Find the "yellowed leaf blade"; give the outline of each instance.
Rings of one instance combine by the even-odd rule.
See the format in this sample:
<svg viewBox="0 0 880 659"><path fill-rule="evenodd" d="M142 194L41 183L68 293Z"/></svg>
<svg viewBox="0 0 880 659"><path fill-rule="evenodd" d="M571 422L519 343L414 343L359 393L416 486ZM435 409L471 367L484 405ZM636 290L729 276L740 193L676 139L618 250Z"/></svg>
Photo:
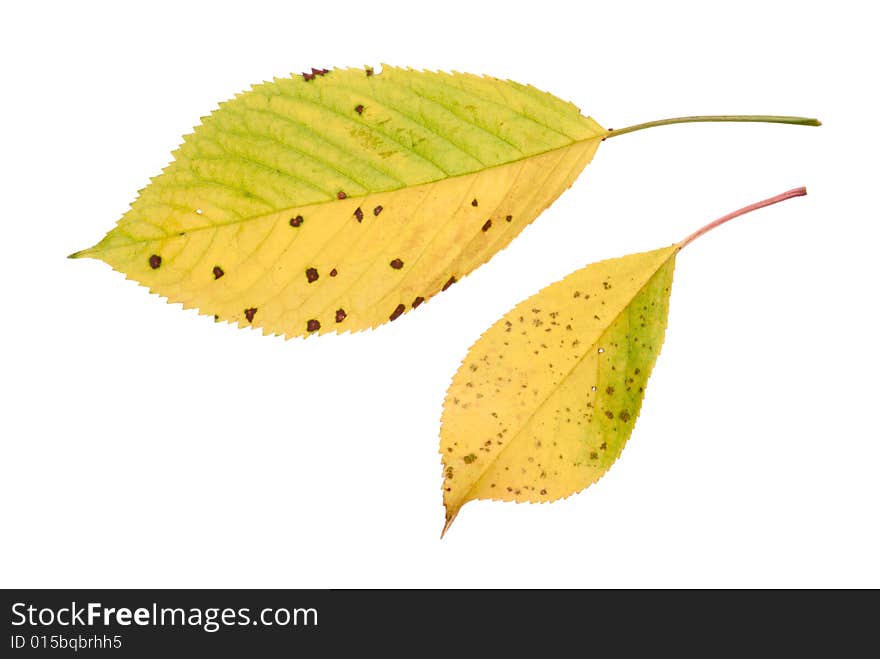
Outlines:
<svg viewBox="0 0 880 659"><path fill-rule="evenodd" d="M366 329L399 317L478 267L503 247L571 184L591 158L606 131L571 105L533 88L487 77L414 71L387 67L377 76L359 70L336 70L264 83L222 105L185 139L172 164L145 189L119 223L97 246L74 255L99 258L156 293L220 319L286 336Z"/></svg>
<svg viewBox="0 0 880 659"><path fill-rule="evenodd" d="M676 255L683 248L710 231L742 215L807 193L801 186L739 209L700 228L675 246L591 264L553 284L516 306L484 333L471 349L454 377L444 404L440 448L444 470L445 533L465 502L479 499L548 502L574 494L598 480L619 456L639 414L645 388L663 342Z"/></svg>
<svg viewBox="0 0 880 659"><path fill-rule="evenodd" d="M444 501L447 512L447 528L465 502L478 499L547 502L573 495L598 480L619 456L637 418L648 379L663 341L677 246L591 264L523 301L496 323L473 345L449 388L443 411L440 445L444 469Z"/></svg>

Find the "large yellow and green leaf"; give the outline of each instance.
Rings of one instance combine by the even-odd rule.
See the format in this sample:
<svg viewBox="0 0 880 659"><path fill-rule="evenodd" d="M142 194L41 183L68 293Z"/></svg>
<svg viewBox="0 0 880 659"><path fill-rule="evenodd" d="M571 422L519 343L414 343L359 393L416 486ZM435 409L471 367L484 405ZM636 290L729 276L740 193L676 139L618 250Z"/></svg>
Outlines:
<svg viewBox="0 0 880 659"><path fill-rule="evenodd" d="M323 71L263 83L223 104L186 138L169 166L146 187L115 227L96 246L73 255L98 258L168 299L220 319L286 336L365 329L398 318L478 267L506 245L576 179L608 132L572 105L532 87L488 77L427 72L387 67L380 74L354 69Z"/></svg>

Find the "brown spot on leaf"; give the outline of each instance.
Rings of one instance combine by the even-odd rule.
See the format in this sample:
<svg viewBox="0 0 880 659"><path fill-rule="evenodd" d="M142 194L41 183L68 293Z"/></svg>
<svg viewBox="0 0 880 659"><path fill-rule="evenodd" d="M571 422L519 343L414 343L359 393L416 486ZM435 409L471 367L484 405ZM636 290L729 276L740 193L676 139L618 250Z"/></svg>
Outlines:
<svg viewBox="0 0 880 659"><path fill-rule="evenodd" d="M258 308L252 308L244 309L244 314L248 322L252 323Z"/></svg>
<svg viewBox="0 0 880 659"><path fill-rule="evenodd" d="M337 269L335 268L334 268L329 272L329 276L332 277L336 277L338 273Z"/></svg>
<svg viewBox="0 0 880 659"><path fill-rule="evenodd" d="M471 202L471 204L473 207L477 207L478 205L478 201L475 197Z"/></svg>
<svg viewBox="0 0 880 659"><path fill-rule="evenodd" d="M383 210L383 206L381 205L377 205L373 210L373 212L374 216L378 216L382 211Z"/></svg>
<svg viewBox="0 0 880 659"><path fill-rule="evenodd" d="M597 460L598 458L598 453L595 451L591 451L590 456L589 456L591 460Z"/></svg>
<svg viewBox="0 0 880 659"><path fill-rule="evenodd" d="M223 269L219 266L215 265L212 270L213 275L215 280L221 278L225 273Z"/></svg>
<svg viewBox="0 0 880 659"><path fill-rule="evenodd" d="M152 269L158 269L162 262L162 258L158 255L154 254L149 257L148 262Z"/></svg>
<svg viewBox="0 0 880 659"><path fill-rule="evenodd" d="M492 225L492 221L493 220L489 219L483 224L482 229L483 232L487 232Z"/></svg>
<svg viewBox="0 0 880 659"><path fill-rule="evenodd" d="M614 387L612 386L608 386L605 391L607 395L613 395L615 391Z"/></svg>
<svg viewBox="0 0 880 659"><path fill-rule="evenodd" d="M367 77L370 77L374 75L374 71L373 67L369 66L365 66L365 72Z"/></svg>
<svg viewBox="0 0 880 659"><path fill-rule="evenodd" d="M347 194L343 191L341 190L337 192L337 197L339 200L343 200L347 198Z"/></svg>
<svg viewBox="0 0 880 659"><path fill-rule="evenodd" d="M600 450L606 450L607 448L607 444L608 443L604 442L599 446Z"/></svg>
<svg viewBox="0 0 880 659"><path fill-rule="evenodd" d="M347 316L346 312L342 309L341 308L336 311L335 318L336 322L339 323L343 321Z"/></svg>
<svg viewBox="0 0 880 659"><path fill-rule="evenodd" d="M441 290L445 291L457 281L455 276L451 276L449 280L445 283Z"/></svg>
<svg viewBox="0 0 880 659"><path fill-rule="evenodd" d="M545 495L547 494L547 490L546 489L543 489L539 491L541 495Z"/></svg>
<svg viewBox="0 0 880 659"><path fill-rule="evenodd" d="M303 223L303 218L300 214L295 217L290 219L289 224L293 227L300 227Z"/></svg>
<svg viewBox="0 0 880 659"><path fill-rule="evenodd" d="M394 258L389 264L392 268L397 269L401 269L404 265L403 261L399 258Z"/></svg>
<svg viewBox="0 0 880 659"><path fill-rule="evenodd" d="M362 210L359 206L354 212L355 217L359 223L362 222L364 215Z"/></svg>
<svg viewBox="0 0 880 659"><path fill-rule="evenodd" d="M614 415L612 411L609 410L605 412L605 416L609 419L613 419L614 417Z"/></svg>
<svg viewBox="0 0 880 659"><path fill-rule="evenodd" d="M308 283L312 283L317 280L318 280L319 276L317 269L312 267L306 269L305 273Z"/></svg>
<svg viewBox="0 0 880 659"><path fill-rule="evenodd" d="M316 74L312 73L308 73L304 72L303 74L302 72L302 76L305 81L309 81L314 80Z"/></svg>
<svg viewBox="0 0 880 659"><path fill-rule="evenodd" d="M414 300L411 306L414 310L416 308L420 305L425 301L425 297L419 296L414 299Z"/></svg>
<svg viewBox="0 0 880 659"><path fill-rule="evenodd" d="M364 106L362 104L358 104L355 108L355 112L356 112L360 115L362 114L364 110Z"/></svg>
<svg viewBox="0 0 880 659"><path fill-rule="evenodd" d="M630 419L630 415L628 411L624 410L623 410L618 415L621 421L626 422Z"/></svg>
<svg viewBox="0 0 880 659"><path fill-rule="evenodd" d="M392 321L396 320L399 316L403 314L405 310L405 304L399 304L392 313L389 317L389 320Z"/></svg>
<svg viewBox="0 0 880 659"><path fill-rule="evenodd" d="M505 219L507 222L511 222L513 218L512 219L512 215L507 215Z"/></svg>
<svg viewBox="0 0 880 659"><path fill-rule="evenodd" d="M315 319L311 319L307 321L306 328L308 332L314 332L319 330L321 326L319 321Z"/></svg>
<svg viewBox="0 0 880 659"><path fill-rule="evenodd" d="M476 455L471 453L463 457L465 464L471 464L476 461L477 457Z"/></svg>

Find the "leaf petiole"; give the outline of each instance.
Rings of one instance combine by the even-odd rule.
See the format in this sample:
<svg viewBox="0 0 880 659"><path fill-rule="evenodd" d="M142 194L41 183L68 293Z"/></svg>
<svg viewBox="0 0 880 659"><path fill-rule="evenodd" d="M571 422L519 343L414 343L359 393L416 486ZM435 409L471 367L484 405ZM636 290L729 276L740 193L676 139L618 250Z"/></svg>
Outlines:
<svg viewBox="0 0 880 659"><path fill-rule="evenodd" d="M696 239L715 228L735 218L753 211L762 208L781 202L794 197L803 196L807 194L806 188L802 186L758 202L751 204L724 216L704 226L693 233L678 244L679 251L684 247Z"/></svg>
<svg viewBox="0 0 880 659"><path fill-rule="evenodd" d="M610 129L604 139L628 133L659 126L683 123L714 122L747 122L776 123L811 126L820 126L821 122L814 118L810 118L790 116L758 115L704 115L700 116L686 116L653 121L639 124L619 129Z"/></svg>

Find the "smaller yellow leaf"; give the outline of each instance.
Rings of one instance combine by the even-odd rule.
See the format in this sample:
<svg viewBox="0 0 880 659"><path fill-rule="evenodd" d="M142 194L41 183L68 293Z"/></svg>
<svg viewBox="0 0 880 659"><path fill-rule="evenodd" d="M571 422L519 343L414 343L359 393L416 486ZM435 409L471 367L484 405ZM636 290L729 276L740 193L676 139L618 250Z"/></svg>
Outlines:
<svg viewBox="0 0 880 659"><path fill-rule="evenodd" d="M592 264L551 285L521 303L490 327L470 350L448 389L442 419L440 451L442 456L447 529L465 502L480 499L532 502L549 502L572 495L597 481L617 459L630 436L639 413L647 382L663 342L676 255L683 247L702 234L746 212L806 193L801 187L747 207L716 220L676 245Z"/></svg>

